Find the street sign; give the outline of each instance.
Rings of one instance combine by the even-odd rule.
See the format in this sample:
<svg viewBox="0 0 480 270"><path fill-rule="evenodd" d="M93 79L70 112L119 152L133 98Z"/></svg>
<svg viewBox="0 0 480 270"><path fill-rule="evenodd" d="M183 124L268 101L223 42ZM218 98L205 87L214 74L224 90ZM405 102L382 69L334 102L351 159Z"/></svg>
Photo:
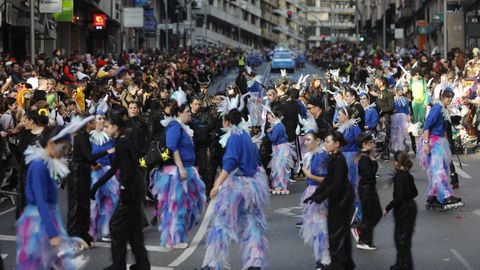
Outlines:
<svg viewBox="0 0 480 270"><path fill-rule="evenodd" d="M40 0L40 2L39 9L40 13L55 13L62 12L62 0Z"/></svg>
<svg viewBox="0 0 480 270"><path fill-rule="evenodd" d="M144 9L142 8L124 8L123 11L123 23L124 27L131 28L143 28L144 24Z"/></svg>
<svg viewBox="0 0 480 270"><path fill-rule="evenodd" d="M402 28L395 28L395 30L394 35L395 39L403 39L404 37L404 29Z"/></svg>

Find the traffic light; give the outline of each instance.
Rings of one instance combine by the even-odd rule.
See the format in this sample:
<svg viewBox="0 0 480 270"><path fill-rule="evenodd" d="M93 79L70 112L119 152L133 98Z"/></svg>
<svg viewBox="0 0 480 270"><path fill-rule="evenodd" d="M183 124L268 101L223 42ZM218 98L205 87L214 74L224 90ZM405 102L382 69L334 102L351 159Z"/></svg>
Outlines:
<svg viewBox="0 0 480 270"><path fill-rule="evenodd" d="M288 19L291 19L292 17L293 11L292 10L288 10L287 13Z"/></svg>

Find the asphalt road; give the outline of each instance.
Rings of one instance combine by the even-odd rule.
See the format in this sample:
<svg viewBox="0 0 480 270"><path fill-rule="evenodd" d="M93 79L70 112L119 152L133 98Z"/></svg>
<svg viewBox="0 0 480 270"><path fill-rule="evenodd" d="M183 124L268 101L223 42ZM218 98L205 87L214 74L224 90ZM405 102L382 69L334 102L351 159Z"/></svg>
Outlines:
<svg viewBox="0 0 480 270"><path fill-rule="evenodd" d="M413 243L413 256L416 269L450 269L469 270L480 269L480 194L480 184L477 178L480 174L479 157L475 155L461 156L464 170L460 170L460 188L455 195L462 197L466 203L464 208L440 213L425 210L424 205L426 189L428 182L425 171L419 168L418 161L412 171L420 194L416 199L419 209ZM305 246L298 235L299 230L295 226L301 212L299 205L301 195L306 185L305 181L300 181L290 186L291 194L272 196L269 207L265 210L269 226L267 234L269 245L267 269L285 270L292 269L314 269L313 250ZM165 253L159 251L159 234L156 227L150 227L145 230L145 240L153 269L192 269L201 267L206 250L204 237L212 207L208 208L206 216L190 233L189 237L191 244L187 250L175 250ZM396 253L393 240L393 214L381 220L375 231L374 240L378 250L374 251L353 250L354 259L358 269L387 269L395 260ZM0 252L5 259L6 269L14 269L15 255L15 218L8 201L0 204ZM101 269L111 263L109 243L98 242L96 248L84 252L85 257L81 258L86 265L85 269ZM393 171L392 162L381 162L377 187L383 207L392 199L393 188L390 180ZM231 244L230 264L232 270L242 269L239 245ZM66 203L65 192L60 192L60 205L65 219L66 215ZM260 74L269 74L267 64L256 70ZM319 72L312 66L308 65L303 74ZM235 79L235 74L229 74L221 83L229 82ZM144 210L150 218L153 212L152 207L148 206ZM295 80L300 76L300 71L288 76ZM275 80L281 75L273 74L269 79ZM133 263L130 255L129 262Z"/></svg>

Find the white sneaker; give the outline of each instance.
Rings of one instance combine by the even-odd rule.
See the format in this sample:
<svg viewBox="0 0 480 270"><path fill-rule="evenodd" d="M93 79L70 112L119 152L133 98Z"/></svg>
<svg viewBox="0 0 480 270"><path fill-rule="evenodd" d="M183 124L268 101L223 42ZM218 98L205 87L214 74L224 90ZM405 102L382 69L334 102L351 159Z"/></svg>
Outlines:
<svg viewBox="0 0 480 270"><path fill-rule="evenodd" d="M179 243L175 245L172 247L175 249L184 249L188 248L189 244L190 243Z"/></svg>
<svg viewBox="0 0 480 270"><path fill-rule="evenodd" d="M161 252L168 252L172 251L172 248L170 247L160 246L158 251Z"/></svg>
<svg viewBox="0 0 480 270"><path fill-rule="evenodd" d="M376 246L372 245L364 244L357 244L357 248L359 249L368 250L372 251L370 250L375 250L377 249Z"/></svg>
<svg viewBox="0 0 480 270"><path fill-rule="evenodd" d="M105 236L100 239L104 242L111 242L111 237L109 236Z"/></svg>

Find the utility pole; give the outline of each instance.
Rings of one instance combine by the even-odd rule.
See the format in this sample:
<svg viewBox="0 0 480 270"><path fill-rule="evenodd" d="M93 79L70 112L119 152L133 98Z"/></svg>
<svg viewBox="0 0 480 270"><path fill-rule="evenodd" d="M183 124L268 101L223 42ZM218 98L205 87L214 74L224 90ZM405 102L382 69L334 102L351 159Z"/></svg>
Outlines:
<svg viewBox="0 0 480 270"><path fill-rule="evenodd" d="M30 58L32 66L33 65L35 65L35 16L34 18L35 12L35 2L34 0L30 0L30 50L31 58Z"/></svg>
<svg viewBox="0 0 480 270"><path fill-rule="evenodd" d="M382 0L383 19L383 32L382 30L383 38L383 51L386 51L386 0Z"/></svg>
<svg viewBox="0 0 480 270"><path fill-rule="evenodd" d="M443 6L444 20L443 25L444 31L443 35L444 47L444 58L447 59L448 47L448 41L447 20L447 0L443 0Z"/></svg>
<svg viewBox="0 0 480 270"><path fill-rule="evenodd" d="M165 6L165 22L166 44L165 43L166 52L170 51L169 50L169 27L168 10L168 0L164 0Z"/></svg>

